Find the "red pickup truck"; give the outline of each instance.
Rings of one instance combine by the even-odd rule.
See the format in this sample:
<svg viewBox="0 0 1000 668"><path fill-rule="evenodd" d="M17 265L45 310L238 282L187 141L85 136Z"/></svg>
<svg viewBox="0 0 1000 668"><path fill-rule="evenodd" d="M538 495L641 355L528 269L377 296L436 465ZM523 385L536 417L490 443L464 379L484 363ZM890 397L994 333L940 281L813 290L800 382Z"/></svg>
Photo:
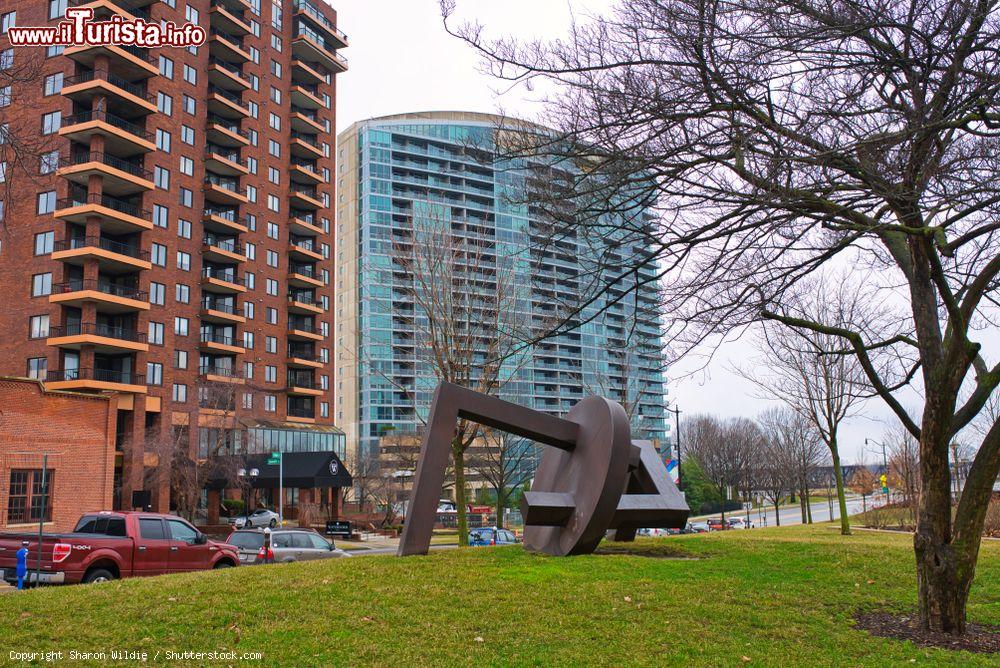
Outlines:
<svg viewBox="0 0 1000 668"><path fill-rule="evenodd" d="M48 584L101 582L122 578L238 566L239 562L238 552L234 546L210 540L185 520L176 516L143 512L102 511L83 515L71 534L42 534L41 583ZM29 554L27 563L31 581L35 581L38 564L38 533L0 533L0 578L12 583L16 578L16 553L22 546L22 541L28 541Z"/></svg>

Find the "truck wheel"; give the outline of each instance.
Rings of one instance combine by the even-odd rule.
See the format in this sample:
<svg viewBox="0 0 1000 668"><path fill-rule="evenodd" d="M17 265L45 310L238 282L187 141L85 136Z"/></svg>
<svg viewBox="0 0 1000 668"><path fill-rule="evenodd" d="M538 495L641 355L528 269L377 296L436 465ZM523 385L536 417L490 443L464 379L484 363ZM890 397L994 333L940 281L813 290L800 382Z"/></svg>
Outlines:
<svg viewBox="0 0 1000 668"><path fill-rule="evenodd" d="M269 523L269 525L272 529L273 528L276 526L277 522L276 520L272 518Z"/></svg>
<svg viewBox="0 0 1000 668"><path fill-rule="evenodd" d="M116 576L111 572L105 569L96 569L87 573L82 581L84 584L108 582L116 579Z"/></svg>
<svg viewBox="0 0 1000 668"><path fill-rule="evenodd" d="M213 569L220 569L233 567L231 563L227 561L221 561L217 563L216 563Z"/></svg>

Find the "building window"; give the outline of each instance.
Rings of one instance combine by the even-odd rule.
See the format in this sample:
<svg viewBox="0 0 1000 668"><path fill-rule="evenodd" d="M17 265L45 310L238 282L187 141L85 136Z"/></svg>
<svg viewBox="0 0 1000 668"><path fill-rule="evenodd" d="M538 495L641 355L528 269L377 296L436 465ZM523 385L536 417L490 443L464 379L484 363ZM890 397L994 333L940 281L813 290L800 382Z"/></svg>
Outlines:
<svg viewBox="0 0 1000 668"><path fill-rule="evenodd" d="M48 191L37 194L37 214L42 215L51 213L55 210L56 204L56 191Z"/></svg>
<svg viewBox="0 0 1000 668"><path fill-rule="evenodd" d="M266 255L266 265L277 268L279 265L279 256L277 252L273 250L267 250Z"/></svg>
<svg viewBox="0 0 1000 668"><path fill-rule="evenodd" d="M320 402L320 417L326 418L329 417L329 404L326 402Z"/></svg>
<svg viewBox="0 0 1000 668"><path fill-rule="evenodd" d="M182 97L182 104L184 112L193 115L196 113L196 99L185 94Z"/></svg>
<svg viewBox="0 0 1000 668"><path fill-rule="evenodd" d="M170 186L170 171L160 166L154 166L154 183L159 189L168 190Z"/></svg>
<svg viewBox="0 0 1000 668"><path fill-rule="evenodd" d="M32 297L45 296L51 294L52 284L52 273L43 273L39 274L33 275L32 280Z"/></svg>
<svg viewBox="0 0 1000 668"><path fill-rule="evenodd" d="M195 130L187 125L181 125L181 141L186 144L191 145L195 145Z"/></svg>
<svg viewBox="0 0 1000 668"><path fill-rule="evenodd" d="M244 345L243 347L249 350L254 348L254 332L244 331L243 333Z"/></svg>
<svg viewBox="0 0 1000 668"><path fill-rule="evenodd" d="M165 285L157 282L151 282L150 284L149 297L150 303L156 305L165 305Z"/></svg>
<svg viewBox="0 0 1000 668"><path fill-rule="evenodd" d="M193 176L194 168L194 162L190 157L182 156L179 163L180 167L179 168L182 173L189 176Z"/></svg>
<svg viewBox="0 0 1000 668"><path fill-rule="evenodd" d="M49 0L49 19L59 18L65 16L67 5L67 0Z"/></svg>
<svg viewBox="0 0 1000 668"><path fill-rule="evenodd" d="M40 158L40 174L44 175L53 173L58 169L59 163L59 150L53 150L42 154Z"/></svg>
<svg viewBox="0 0 1000 668"><path fill-rule="evenodd" d="M55 111L43 115L42 120L42 135L48 135L57 133L61 126L61 111Z"/></svg>
<svg viewBox="0 0 1000 668"><path fill-rule="evenodd" d="M172 60L161 55L159 58L159 65L160 75L161 75L169 79L173 79L173 66L174 64Z"/></svg>
<svg viewBox="0 0 1000 668"><path fill-rule="evenodd" d="M164 324L152 321L148 322L148 343L155 345L163 345L164 341Z"/></svg>
<svg viewBox="0 0 1000 668"><path fill-rule="evenodd" d="M277 352L277 338L270 336L265 336L265 350L267 353L276 354Z"/></svg>
<svg viewBox="0 0 1000 668"><path fill-rule="evenodd" d="M44 96L50 96L60 93L62 89L64 76L62 72L61 72L46 76L44 84Z"/></svg>
<svg viewBox="0 0 1000 668"><path fill-rule="evenodd" d="M181 187L179 195L179 201L182 206L189 207L193 207L193 191L187 188Z"/></svg>
<svg viewBox="0 0 1000 668"><path fill-rule="evenodd" d="M245 318L249 320L253 320L255 316L255 306L254 302L248 301L243 302L243 313Z"/></svg>
<svg viewBox="0 0 1000 668"><path fill-rule="evenodd" d="M172 390L172 398L175 403L183 403L187 401L187 385L183 384L178 384L174 383Z"/></svg>
<svg viewBox="0 0 1000 668"><path fill-rule="evenodd" d="M272 383L277 383L277 370L276 366L270 365L265 365L265 382Z"/></svg>
<svg viewBox="0 0 1000 668"><path fill-rule="evenodd" d="M27 377L40 380L45 380L47 376L47 358L43 357L37 357L27 359Z"/></svg>
<svg viewBox="0 0 1000 668"><path fill-rule="evenodd" d="M189 319L184 317L175 317L175 334L178 336L188 336L189 328Z"/></svg>
<svg viewBox="0 0 1000 668"><path fill-rule="evenodd" d="M163 245L154 242L151 246L151 263L158 266L166 267L167 247Z"/></svg>
<svg viewBox="0 0 1000 668"><path fill-rule="evenodd" d="M177 268L186 271L190 271L191 263L191 256L188 252L177 251Z"/></svg>
<svg viewBox="0 0 1000 668"><path fill-rule="evenodd" d="M173 98L165 93L161 92L157 92L157 106L159 111L167 116L172 116L172 106Z"/></svg>
<svg viewBox="0 0 1000 668"><path fill-rule="evenodd" d="M153 224L158 227L166 229L168 226L168 217L169 211L167 207L157 204L153 204Z"/></svg>
<svg viewBox="0 0 1000 668"><path fill-rule="evenodd" d="M176 283L175 298L178 303L183 303L185 304L190 303L190 286L184 284Z"/></svg>
<svg viewBox="0 0 1000 668"><path fill-rule="evenodd" d="M183 77L185 81L193 85L197 85L197 70L189 65L185 64L183 70Z"/></svg>
<svg viewBox="0 0 1000 668"><path fill-rule="evenodd" d="M47 337L49 335L50 317L48 314L32 316L29 319L29 337L32 339L38 339Z"/></svg>
<svg viewBox="0 0 1000 668"><path fill-rule="evenodd" d="M190 239L192 235L192 222L182 219L178 219L178 236L182 238Z"/></svg>
<svg viewBox="0 0 1000 668"><path fill-rule="evenodd" d="M43 476L42 469L12 469L10 473L7 518L7 524L13 524L43 521L51 523L52 513L52 491L54 483L54 469L46 469ZM44 518L42 510L44 505Z"/></svg>
<svg viewBox="0 0 1000 668"><path fill-rule="evenodd" d="M36 256L49 254L53 252L54 236L54 232L51 231L35 234L34 253Z"/></svg>
<svg viewBox="0 0 1000 668"><path fill-rule="evenodd" d="M276 412L276 395L264 395L264 410L268 412Z"/></svg>
<svg viewBox="0 0 1000 668"><path fill-rule="evenodd" d="M171 133L161 129L157 129L155 135L157 149L169 153L171 149Z"/></svg>
<svg viewBox="0 0 1000 668"><path fill-rule="evenodd" d="M146 375L146 379L147 385L153 385L157 386L162 385L163 381L163 375L162 377L163 368L161 363L147 362Z"/></svg>
<svg viewBox="0 0 1000 668"><path fill-rule="evenodd" d="M0 87L0 107L5 107L10 105L12 100L11 86Z"/></svg>
<svg viewBox="0 0 1000 668"><path fill-rule="evenodd" d="M0 17L0 34L6 34L9 28L16 26L16 11L14 12L3 13Z"/></svg>
<svg viewBox="0 0 1000 668"><path fill-rule="evenodd" d="M188 355L187 351L181 350L175 350L174 359L174 367L178 369L187 369L188 365Z"/></svg>
<svg viewBox="0 0 1000 668"><path fill-rule="evenodd" d="M242 398L242 408L247 409L252 409L253 405L253 397L252 393L243 393Z"/></svg>
<svg viewBox="0 0 1000 668"><path fill-rule="evenodd" d="M244 362L244 378L248 380L252 380L254 373L254 362Z"/></svg>

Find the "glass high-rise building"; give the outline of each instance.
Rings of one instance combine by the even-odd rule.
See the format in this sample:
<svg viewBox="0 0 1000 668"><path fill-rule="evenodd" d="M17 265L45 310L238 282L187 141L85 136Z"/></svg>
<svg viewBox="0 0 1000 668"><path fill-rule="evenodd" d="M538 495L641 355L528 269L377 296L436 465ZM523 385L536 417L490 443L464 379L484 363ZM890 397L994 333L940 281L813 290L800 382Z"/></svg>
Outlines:
<svg viewBox="0 0 1000 668"><path fill-rule="evenodd" d="M338 180L334 366L334 420L347 434L348 454L376 452L382 437L419 431L437 382L432 369L420 356L419 313L406 293L413 280L399 264L394 240L412 237L415 228L440 227L478 247L490 248L490 260L511 269L517 304L535 329L550 323L564 305L574 303L618 261L624 267L647 250L624 243L595 243L593 234L576 233L572 226L563 228L555 241L541 209L524 197L544 160L501 161L493 147L500 117L470 112L430 112L393 115L355 123L338 136ZM666 446L664 367L655 264L651 264L579 312L574 329L526 347L501 373L505 381L497 392L503 399L544 411L562 415L587 394L601 394L622 402L633 421L633 435Z"/></svg>

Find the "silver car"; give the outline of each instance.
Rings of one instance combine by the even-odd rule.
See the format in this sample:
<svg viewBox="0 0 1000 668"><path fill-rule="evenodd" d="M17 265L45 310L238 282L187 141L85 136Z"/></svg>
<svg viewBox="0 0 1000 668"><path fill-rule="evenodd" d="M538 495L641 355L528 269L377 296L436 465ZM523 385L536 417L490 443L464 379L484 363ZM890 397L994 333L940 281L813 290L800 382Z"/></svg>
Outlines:
<svg viewBox="0 0 1000 668"><path fill-rule="evenodd" d="M238 528L269 527L274 528L279 524L280 518L278 513L267 509L259 508L248 516L239 516L234 519L233 524Z"/></svg>
<svg viewBox="0 0 1000 668"><path fill-rule="evenodd" d="M276 529L270 532L271 540L271 561L276 562L288 562L345 557L350 557L349 553L339 549L333 543L312 529ZM248 565L266 563L263 547L265 538L265 531L254 529L233 531L226 542L237 547L241 564Z"/></svg>

